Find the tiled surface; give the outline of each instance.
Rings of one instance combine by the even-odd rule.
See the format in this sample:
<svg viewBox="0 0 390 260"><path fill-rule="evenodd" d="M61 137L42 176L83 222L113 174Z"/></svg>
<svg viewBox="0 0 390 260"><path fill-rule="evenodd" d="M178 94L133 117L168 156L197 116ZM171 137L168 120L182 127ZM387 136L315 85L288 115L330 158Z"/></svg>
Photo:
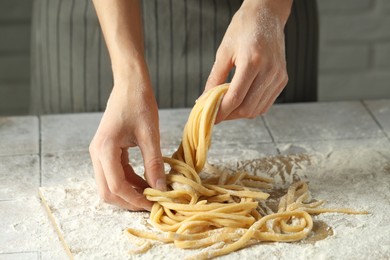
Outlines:
<svg viewBox="0 0 390 260"><path fill-rule="evenodd" d="M0 252L6 253L10 253L32 251L40 251L43 246L43 244L47 239L42 236L42 229L49 226L45 222L45 216L39 201L37 197L27 197L11 201L0 201L0 228L1 232L0 239Z"/></svg>
<svg viewBox="0 0 390 260"><path fill-rule="evenodd" d="M0 200L7 200L16 199L27 195L32 196L37 195L37 189L35 188L39 186L39 155L19 155L15 156L0 156Z"/></svg>
<svg viewBox="0 0 390 260"><path fill-rule="evenodd" d="M390 138L390 99L385 99L387 100L372 100L366 101L364 102L372 113L388 137Z"/></svg>
<svg viewBox="0 0 390 260"><path fill-rule="evenodd" d="M33 116L25 116L21 117L0 117L0 155L34 154L39 153L39 125L38 118Z"/></svg>
<svg viewBox="0 0 390 260"><path fill-rule="evenodd" d="M93 137L100 121L102 113L91 113L89 114L77 114L55 115L42 116L41 121L42 154L49 153L67 151L88 151L89 144Z"/></svg>
<svg viewBox="0 0 390 260"><path fill-rule="evenodd" d="M53 250L47 251L42 251L40 255L41 255L40 260L54 260L52 259L61 260L68 260L69 258L65 252L64 251L61 244L58 244Z"/></svg>
<svg viewBox="0 0 390 260"><path fill-rule="evenodd" d="M227 143L231 142L243 144L264 143L271 143L272 139L261 117L252 120L246 119L242 119L231 121L226 121L222 122L214 127L213 132L213 141L219 143Z"/></svg>
<svg viewBox="0 0 390 260"><path fill-rule="evenodd" d="M314 103L304 104L294 104L273 106L265 117L265 119L274 137L276 142L305 141L343 139L376 138L385 136L371 116L367 111L361 102L355 102Z"/></svg>
<svg viewBox="0 0 390 260"><path fill-rule="evenodd" d="M93 178L93 170L91 160L88 151L76 151L74 152L66 152L54 153L46 154L42 155L42 167L41 171L42 175L42 186L49 186L54 185L60 183L64 183L79 180L83 180Z"/></svg>
<svg viewBox="0 0 390 260"><path fill-rule="evenodd" d="M341 140L319 141L308 141L289 143L279 143L276 145L281 154L283 154L320 153L325 155L329 155L335 151L362 150L374 149L377 151L390 151L390 143L387 138L383 137L383 138L366 139L354 140Z"/></svg>
<svg viewBox="0 0 390 260"><path fill-rule="evenodd" d="M227 143L223 144L218 143L212 144L208 154L208 160L210 163L217 162L234 162L242 160L247 160L259 158L267 156L272 156L278 154L276 147L273 143L260 143L242 144L238 142Z"/></svg>
<svg viewBox="0 0 390 260"><path fill-rule="evenodd" d="M213 142L220 143L225 143L234 142L247 144L248 143L271 143L272 141L271 137L261 117L253 120L242 119L231 121L226 121L214 126L213 131ZM162 146L169 144L180 144L183 130L186 122L190 113L190 109L178 109L173 112L170 110L160 110L159 114L161 142Z"/></svg>
<svg viewBox="0 0 390 260"><path fill-rule="evenodd" d="M0 260L39 260L39 252L25 252L21 253L12 253L0 254Z"/></svg>
<svg viewBox="0 0 390 260"><path fill-rule="evenodd" d="M181 139L183 130L186 123L191 110L189 109L177 109L173 112L167 109L164 109L159 111L160 134L161 144L162 147L169 145L174 145L176 146L180 144Z"/></svg>
<svg viewBox="0 0 390 260"><path fill-rule="evenodd" d="M92 178L93 170L88 151L89 144L99 124L101 113L88 114L60 115L42 116L40 120L36 117L14 117L0 118L0 259L67 259L60 243L36 194L39 184L46 186L67 182ZM344 155L338 151L373 149L384 157L389 156L390 146L390 100L371 100L362 102L352 102L293 104L275 105L264 117L253 120L240 120L224 122L214 127L212 144L208 157L211 163L230 162L279 154L320 153L326 156L335 156ZM161 147L163 156L170 156L176 149L180 142L183 129L189 115L190 109L160 110ZM142 157L136 147L130 150L130 161L138 174L143 172Z"/></svg>

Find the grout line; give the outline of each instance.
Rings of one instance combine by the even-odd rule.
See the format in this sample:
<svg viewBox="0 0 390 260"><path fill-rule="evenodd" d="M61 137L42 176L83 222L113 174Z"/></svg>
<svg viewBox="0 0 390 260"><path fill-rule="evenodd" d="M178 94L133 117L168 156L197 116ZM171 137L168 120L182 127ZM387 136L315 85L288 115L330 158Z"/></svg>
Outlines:
<svg viewBox="0 0 390 260"><path fill-rule="evenodd" d="M39 138L39 187L43 186L42 185L42 142L41 125L41 118L42 117L38 116Z"/></svg>
<svg viewBox="0 0 390 260"><path fill-rule="evenodd" d="M373 45L374 45L373 43L369 43L368 46L368 63L367 61L368 70L370 71L374 69L376 69L374 63L375 65L375 50ZM360 101L363 103L363 100Z"/></svg>
<svg viewBox="0 0 390 260"><path fill-rule="evenodd" d="M3 255L8 255L21 254L34 253L38 254L36 255L39 256L39 251L35 251L31 250L33 251L16 251L6 252L2 252L1 251L0 256Z"/></svg>
<svg viewBox="0 0 390 260"><path fill-rule="evenodd" d="M390 136L388 136L382 125L381 125L379 121L372 112L364 101L365 100L361 100L361 103L363 106L367 111L375 122L382 132L386 138L390 141Z"/></svg>
<svg viewBox="0 0 390 260"><path fill-rule="evenodd" d="M84 152L88 153L88 150L86 149L76 149L74 150L63 150L53 151L49 151L43 154L42 155L51 154L59 154L75 152ZM38 153L16 153L4 154L0 154L0 158L5 157L22 156L34 155L38 155L39 158L41 156L41 152L40 150ZM179 145L180 143L176 144Z"/></svg>
<svg viewBox="0 0 390 260"><path fill-rule="evenodd" d="M5 157L21 156L25 156L36 155L40 155L37 153L11 153L9 154L0 154L0 158Z"/></svg>
<svg viewBox="0 0 390 260"><path fill-rule="evenodd" d="M277 144L292 142L322 142L341 141L359 141L368 140L383 139L383 138L387 139L387 136L373 136L369 137L354 137L356 138L350 137L344 137L328 139L314 139L296 140L279 140L279 141L275 143Z"/></svg>
<svg viewBox="0 0 390 260"><path fill-rule="evenodd" d="M0 199L0 202L6 202L13 201L16 199Z"/></svg>
<svg viewBox="0 0 390 260"><path fill-rule="evenodd" d="M261 116L263 122L271 138L272 142L274 145L277 152L277 154L281 154L281 152L279 148L278 148L276 144L275 139L273 136L271 131L268 125L267 121L266 121L264 116Z"/></svg>

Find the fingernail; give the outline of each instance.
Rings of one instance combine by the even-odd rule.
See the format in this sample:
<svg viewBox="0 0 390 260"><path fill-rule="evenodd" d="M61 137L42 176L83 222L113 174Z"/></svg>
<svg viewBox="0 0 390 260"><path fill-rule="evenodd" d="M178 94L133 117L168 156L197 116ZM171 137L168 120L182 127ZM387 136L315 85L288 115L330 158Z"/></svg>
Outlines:
<svg viewBox="0 0 390 260"><path fill-rule="evenodd" d="M167 189L166 185L166 181L165 178L159 178L161 179L157 179L156 184L156 188L161 191L166 191Z"/></svg>

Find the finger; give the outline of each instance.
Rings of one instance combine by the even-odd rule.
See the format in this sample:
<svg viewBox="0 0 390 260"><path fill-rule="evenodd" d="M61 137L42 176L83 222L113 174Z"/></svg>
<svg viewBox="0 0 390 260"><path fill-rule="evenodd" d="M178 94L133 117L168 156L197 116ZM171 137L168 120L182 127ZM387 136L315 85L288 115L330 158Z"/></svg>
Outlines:
<svg viewBox="0 0 390 260"><path fill-rule="evenodd" d="M132 167L129 163L129 158L128 154L129 154L127 149L122 149L122 151L121 160L126 179L136 190L141 192L142 194L144 189L150 187L147 183L141 176L137 175Z"/></svg>
<svg viewBox="0 0 390 260"><path fill-rule="evenodd" d="M152 202L148 201L142 194L138 193L126 179L125 173L121 161L121 157L122 149L118 147L111 143L107 143L104 145L103 156L99 156L99 157L109 190L111 191L111 193L121 198L131 205L141 208L150 209L152 205Z"/></svg>
<svg viewBox="0 0 390 260"><path fill-rule="evenodd" d="M148 133L142 132L141 137L142 141L138 141L139 145L143 158L145 170L145 178L151 187L164 191L166 190L166 178L164 170L164 164L160 148L160 143L158 131L153 133L152 131Z"/></svg>
<svg viewBox="0 0 390 260"><path fill-rule="evenodd" d="M121 198L111 193L109 189L105 178L103 172L100 162L96 159L91 157L92 161L94 170L95 179L97 186L100 198L105 202L119 207L121 208L130 210L135 211L140 211L145 209L143 208L137 207L127 202Z"/></svg>
<svg viewBox="0 0 390 260"><path fill-rule="evenodd" d="M242 118L251 118L255 117L255 111L265 90L264 87L264 76L260 74L256 76L256 77L248 91L243 101L240 106L239 106L227 116L224 120L232 120Z"/></svg>
<svg viewBox="0 0 390 260"><path fill-rule="evenodd" d="M125 209L132 211L151 211L151 208L147 207L144 208L133 206L121 198L112 194L113 197L111 202L109 204L116 206L120 208ZM130 205L132 206L129 206Z"/></svg>
<svg viewBox="0 0 390 260"><path fill-rule="evenodd" d="M94 153L91 151L90 153L93 166L95 179L97 186L99 195L104 201L110 203L106 200L108 200L108 194L110 193L106 180L104 176L103 170L101 166L100 162L96 156L92 154ZM128 205L126 206L130 206L132 205Z"/></svg>
<svg viewBox="0 0 390 260"><path fill-rule="evenodd" d="M143 190L149 187L150 187L146 181L140 176L136 173L130 164L123 166L123 168L125 173L126 179L132 186L143 193Z"/></svg>
<svg viewBox="0 0 390 260"><path fill-rule="evenodd" d="M260 115L259 104L263 103L264 94L266 90L275 84L275 80L277 72L276 71L272 72L271 70L265 70L261 73L257 74L250 87L243 101L240 106L230 113L224 120L232 120L242 118L254 118Z"/></svg>
<svg viewBox="0 0 390 260"><path fill-rule="evenodd" d="M230 57L226 51L223 51L219 48L216 57L216 59L211 70L210 74L206 83L205 90L206 91L212 88L221 84L225 83L227 77L229 73L233 67L234 66Z"/></svg>
<svg viewBox="0 0 390 260"><path fill-rule="evenodd" d="M236 70L229 88L222 100L216 119L216 124L226 119L230 114L233 111L239 106L240 106L244 99L252 83L256 76L256 72L251 68L247 65L237 66Z"/></svg>

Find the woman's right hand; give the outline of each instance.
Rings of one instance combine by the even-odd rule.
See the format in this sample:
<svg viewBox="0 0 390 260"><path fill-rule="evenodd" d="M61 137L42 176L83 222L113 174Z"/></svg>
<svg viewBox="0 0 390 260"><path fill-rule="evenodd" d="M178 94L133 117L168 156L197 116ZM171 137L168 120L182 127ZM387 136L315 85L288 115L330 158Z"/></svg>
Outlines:
<svg viewBox="0 0 390 260"><path fill-rule="evenodd" d="M144 189L150 186L156 189L164 190L166 186L163 161L160 148L158 113L157 105L153 93L147 68L144 57L142 28L141 7L140 0L116 0L112 1L100 0L93 0L94 4L110 55L113 72L114 86L108 102L107 107L97 131L90 145L90 151L99 193L106 202L131 210L150 210L152 205L142 194ZM145 170L144 174L146 181L137 175L129 163L128 154L128 148L138 146L141 151Z"/></svg>
<svg viewBox="0 0 390 260"><path fill-rule="evenodd" d="M101 198L108 203L131 210L151 210L152 203L143 196L143 190L149 186L161 190L166 190L166 184L163 161L160 148L158 113L157 105L153 93L147 71L141 68L141 71L132 71L132 77L116 82L108 101L106 110L103 116L97 131L90 145L90 153L93 164L98 190ZM129 162L128 149L137 146L141 149L144 164L146 181L135 173Z"/></svg>

